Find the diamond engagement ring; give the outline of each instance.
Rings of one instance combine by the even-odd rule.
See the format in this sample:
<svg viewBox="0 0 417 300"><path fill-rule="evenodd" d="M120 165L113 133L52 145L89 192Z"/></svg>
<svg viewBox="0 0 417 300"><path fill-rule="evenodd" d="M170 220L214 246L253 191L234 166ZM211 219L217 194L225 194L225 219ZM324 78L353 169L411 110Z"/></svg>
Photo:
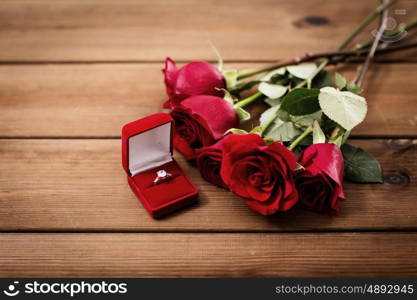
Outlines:
<svg viewBox="0 0 417 300"><path fill-rule="evenodd" d="M153 183L155 185L159 184L168 180L172 177L172 174L169 173L164 170L159 170L156 172L157 176L154 180Z"/></svg>

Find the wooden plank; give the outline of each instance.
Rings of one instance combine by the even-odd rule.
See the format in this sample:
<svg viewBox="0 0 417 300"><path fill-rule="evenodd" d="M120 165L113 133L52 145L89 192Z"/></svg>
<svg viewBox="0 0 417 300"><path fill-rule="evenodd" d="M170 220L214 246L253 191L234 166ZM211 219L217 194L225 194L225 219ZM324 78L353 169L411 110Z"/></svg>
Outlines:
<svg viewBox="0 0 417 300"><path fill-rule="evenodd" d="M214 58L207 41L211 40L218 48L226 60L274 60L291 57L297 53L323 51L335 49L341 42L366 15L378 5L380 1L350 1L348 6L344 0L279 0L222 1L212 0L203 1L194 0L172 1L158 0L150 1L123 1L123 3L108 0L48 1L19 1L8 0L0 2L0 61L103 61L162 60L168 55L181 60L210 59ZM412 18L411 12L417 10L417 3L413 0L401 0L394 8L405 10L405 15L395 13L393 8L391 15L398 23L408 21ZM357 41L372 39L371 31L377 27L375 22ZM416 56L406 56L397 55L396 59L415 60Z"/></svg>
<svg viewBox="0 0 417 300"><path fill-rule="evenodd" d="M154 220L148 216L146 212L129 188L121 164L119 140L0 140L0 231L13 231L132 231L136 232L159 231L212 231L216 232L247 231L265 231L324 230L385 230L389 229L408 230L417 230L417 206L416 197L417 163L415 159L417 152L417 140L352 140L353 143L373 153L381 162L386 180L384 184L356 184L344 183L347 201L343 203L341 216L333 218L298 209L272 217L266 217L258 215L249 210L243 200L202 180L197 170L184 161L180 155L175 155L183 169L192 179L200 191L200 203L160 220Z"/></svg>
<svg viewBox="0 0 417 300"><path fill-rule="evenodd" d="M161 110L162 103L166 98L161 69L162 63L156 64L91 64L69 65L0 65L0 136L5 137L17 136L22 137L45 136L55 137L68 136L91 136L95 137L112 136L119 136L122 125L138 118ZM414 102L417 91L417 85L412 84L412 78L417 77L417 70L413 64L374 64L365 83L365 95L369 102L369 113L363 125L354 130L353 135L406 136L417 136L417 107ZM339 68L349 78L353 78L356 66L349 65ZM230 67L243 68L260 66L255 64L229 64Z"/></svg>
<svg viewBox="0 0 417 300"><path fill-rule="evenodd" d="M417 261L414 256L417 245L417 233L340 233L338 234L0 234L0 277L7 277L292 277L410 277L417 276Z"/></svg>

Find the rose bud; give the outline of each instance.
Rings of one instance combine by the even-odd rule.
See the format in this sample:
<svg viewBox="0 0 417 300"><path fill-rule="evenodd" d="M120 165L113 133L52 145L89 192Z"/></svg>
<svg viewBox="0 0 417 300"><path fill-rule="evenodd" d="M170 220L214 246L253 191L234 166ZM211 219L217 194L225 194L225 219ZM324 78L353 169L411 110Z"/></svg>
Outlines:
<svg viewBox="0 0 417 300"><path fill-rule="evenodd" d="M187 160L195 159L195 150L202 147L214 144L216 140L220 139L227 130L238 126L239 122L238 118L234 110L233 106L223 99L218 97L205 95L199 95L190 97L182 101L180 105L175 107L171 113L175 123L174 138L174 146L178 151L182 153Z"/></svg>
<svg viewBox="0 0 417 300"><path fill-rule="evenodd" d="M197 155L196 158L197 166L200 172L202 177L207 181L217 186L227 188L220 175L220 171L223 157L223 152L222 143L229 136L226 136L211 146L203 147L196 150Z"/></svg>
<svg viewBox="0 0 417 300"><path fill-rule="evenodd" d="M164 104L164 108L173 108L186 98L196 95L210 95L223 97L224 93L221 89L226 88L224 77L216 67L206 62L198 61L189 63L178 69L177 70L175 62L168 57L165 62L165 68L162 70L165 76L165 82L167 94L169 98Z"/></svg>
<svg viewBox="0 0 417 300"><path fill-rule="evenodd" d="M247 205L253 210L263 215L270 215L280 211L286 211L293 207L298 201L298 194L294 184L293 171L296 165L296 158L293 153L279 142L274 142L268 145L258 134L234 134L229 136L222 142L223 150L223 161L220 173L225 184L236 194L247 199Z"/></svg>
<svg viewBox="0 0 417 300"><path fill-rule="evenodd" d="M340 212L339 202L345 199L342 186L344 165L344 161L341 151L335 144L329 143L315 144L308 147L303 151L299 159L299 163L305 168L296 172L296 185L299 192L300 203L306 208L318 212L324 212L332 215L336 215Z"/></svg>

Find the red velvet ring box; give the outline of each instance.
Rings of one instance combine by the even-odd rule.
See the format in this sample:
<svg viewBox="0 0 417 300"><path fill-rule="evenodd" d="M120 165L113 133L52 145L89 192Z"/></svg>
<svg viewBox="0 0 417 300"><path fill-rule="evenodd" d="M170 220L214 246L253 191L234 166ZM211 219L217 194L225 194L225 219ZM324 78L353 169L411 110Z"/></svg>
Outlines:
<svg viewBox="0 0 417 300"><path fill-rule="evenodd" d="M160 217L189 204L196 202L198 198L198 191L194 185L182 170L172 156L173 152L172 138L173 132L173 120L169 114L163 113L157 113L127 124L122 128L122 161L123 167L128 174L127 179L131 188L152 217L156 218ZM169 179L157 184L153 184L159 170L164 170L172 175Z"/></svg>

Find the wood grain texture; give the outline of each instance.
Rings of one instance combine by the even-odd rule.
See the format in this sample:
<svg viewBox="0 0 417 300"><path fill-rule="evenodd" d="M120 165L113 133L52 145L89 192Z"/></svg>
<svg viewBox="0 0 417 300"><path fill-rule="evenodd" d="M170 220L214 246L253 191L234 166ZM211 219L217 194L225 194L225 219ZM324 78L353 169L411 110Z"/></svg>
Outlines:
<svg viewBox="0 0 417 300"><path fill-rule="evenodd" d="M91 136L96 137L119 136L123 124L161 110L161 105L166 98L161 69L163 64L81 64L77 65L0 65L0 137L24 137L43 136L52 137ZM365 87L365 95L369 103L369 111L365 122L354 130L353 135L406 136L417 136L417 107L416 103L417 85L412 84L413 78L417 77L417 70L413 64L374 64L366 78ZM339 70L349 78L353 78L356 66L341 66ZM244 68L258 66L260 64L230 64L231 67Z"/></svg>
<svg viewBox="0 0 417 300"><path fill-rule="evenodd" d="M414 256L417 245L417 233L345 233L343 234L0 234L0 276L21 277L185 277L349 277L406 277L417 276L417 261Z"/></svg>
<svg viewBox="0 0 417 300"><path fill-rule="evenodd" d="M344 0L252 0L248 1L234 0L223 1L215 0L200 1L196 0L170 1L163 0L145 1L112 1L106 0L48 1L19 1L8 0L0 2L0 61L103 61L162 60L168 55L181 60L214 59L207 40L213 41L226 60L274 60L291 57L308 51L313 52L335 49L341 42L366 15L378 5L379 1L366 1L358 0L350 1L348 6ZM394 7L407 10L405 15L397 15L391 13L398 23L411 20L413 11L417 10L417 2L413 0L402 0ZM357 41L362 41L372 39L371 31L377 26L375 22ZM396 59L415 60L416 56L412 56L411 51L409 56L395 55Z"/></svg>
<svg viewBox="0 0 417 300"><path fill-rule="evenodd" d="M121 164L119 140L0 140L0 231L7 231L135 231L139 232L156 231L216 231L220 232L241 231L345 230L389 230L394 229L417 230L417 206L416 197L417 163L415 159L417 152L417 140L352 140L353 143L371 152L380 160L386 180L385 184L355 184L345 183L346 202L342 204L342 214L334 218L298 209L272 217L261 216L249 210L243 200L202 180L197 170L184 161L179 154L175 156L185 172L189 175L200 190L200 203L187 209L180 211L161 220L154 220L148 216L146 212L129 188Z"/></svg>
<svg viewBox="0 0 417 300"><path fill-rule="evenodd" d="M189 174L200 190L200 203L160 220L151 219L128 187L121 164L119 139L104 139L118 137L123 124L158 111L166 97L161 73L162 61L168 55L180 61L216 59L207 42L213 41L231 68L256 67L263 61L277 61L310 52L331 50L380 2L356 0L348 2L341 0L227 0L136 1L86 0L64 1L5 0L0 2L0 277L282 277L286 276L309 277L361 276L400 277L416 276L417 220L417 139L372 139L351 141L376 155L382 164L385 180L384 185L361 185L345 183L346 200L339 217L333 218L298 209L272 217L259 216L248 209L243 200L202 180L197 170L175 154L184 171ZM365 84L370 109L366 120L353 134L357 136L417 137L416 75L416 49L400 53L381 56L378 61L402 61L408 64L373 64ZM417 7L416 0L401 0L395 8L405 9L405 15L392 15L398 23L410 20ZM351 79L356 66L350 65L341 69ZM371 38L372 25L357 41ZM343 233L344 231L384 231L380 232ZM391 230L415 232L386 232Z"/></svg>

